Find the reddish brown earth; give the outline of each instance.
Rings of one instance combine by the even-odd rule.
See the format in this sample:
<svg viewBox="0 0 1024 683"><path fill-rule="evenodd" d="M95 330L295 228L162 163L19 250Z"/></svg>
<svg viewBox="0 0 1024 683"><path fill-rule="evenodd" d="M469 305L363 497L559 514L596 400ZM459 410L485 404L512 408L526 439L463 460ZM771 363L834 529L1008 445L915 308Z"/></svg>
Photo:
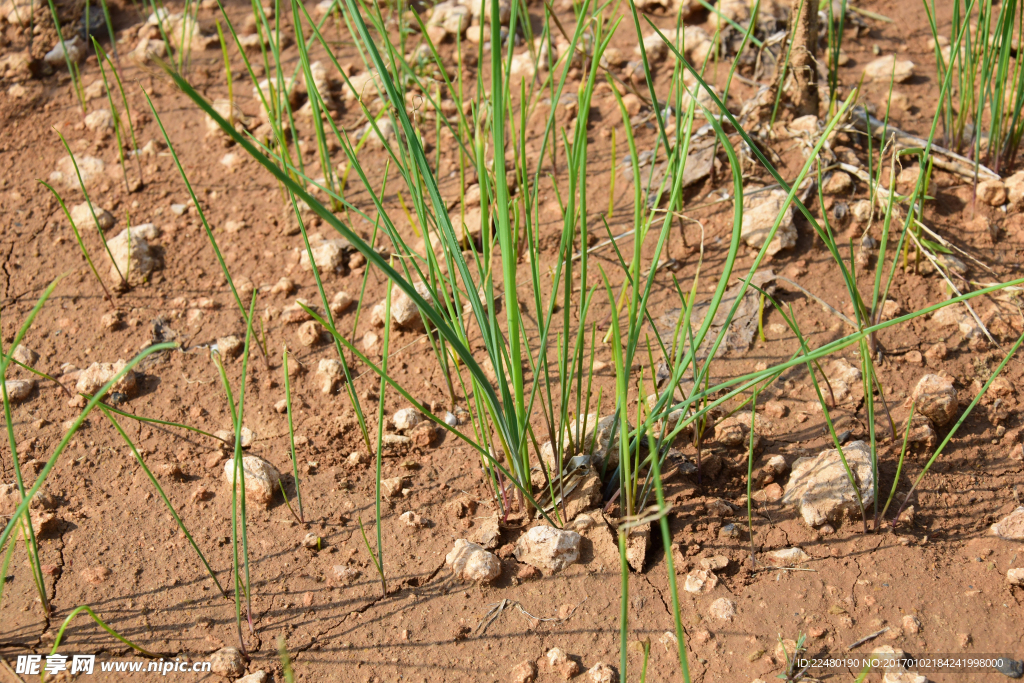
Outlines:
<svg viewBox="0 0 1024 683"><path fill-rule="evenodd" d="M503 576L491 587L460 585L443 565L446 552L494 509L476 454L451 436L434 445L385 454L384 477L407 476L409 496L385 504L382 521L388 593L383 595L358 530L359 519L373 532L373 468L346 464L348 453L365 450L345 391L325 397L313 377L319 359L336 355L331 344L305 350L278 314L293 298L265 293L258 300L272 356L268 365L254 354L246 386L245 422L258 436L250 451L276 465L293 494L286 419L272 407L284 396L280 348L310 370L292 383L306 524L298 524L278 496L268 511L250 506L249 541L253 586L250 672L262 668L283 681L276 645L284 637L300 681L505 681L514 666L559 646L586 669L601 661L618 667L620 574L610 529L587 531L580 561L557 575L516 578L524 566L502 551ZM714 591L697 596L680 591L693 679L706 682L772 679L784 666L774 655L778 639L808 634L809 653L843 654L850 643L888 626L876 641L914 653L1011 654L1021 659L1021 589L1006 585L1006 569L1024 564L1020 546L985 534L989 526L1017 506L1022 474L1017 390L1023 373L1016 358L1007 366L1008 390L997 410L989 398L971 415L916 492L914 523L866 534L857 518L822 536L777 502L756 504L754 542L759 552L797 545L813 557L799 572L752 566L749 539L721 540L717 532L728 521L704 510L711 499L742 500L746 492L746 452L707 442L701 457L723 462L718 476L674 476L667 484L677 571L681 580L704 556L725 555L730 561ZM130 357L156 339L174 339L182 347L145 362L139 394L122 407L133 414L182 422L210 432L231 427L225 401L208 349L221 336L245 332L194 209L178 218L168 208L188 197L167 150L143 159L144 189L129 195L114 174L93 196L124 225L124 215L162 227L163 265L148 282L107 302L81 257L58 205L35 179L46 179L64 153L53 127L63 131L73 150L97 155L117 170L112 142L85 131L65 73L22 81L26 96L0 99L0 190L3 340L8 344L48 281L67 273L25 340L45 372ZM3 597L0 654L48 653L60 623L77 605L88 604L114 629L153 652L197 658L237 640L232 602L221 597L124 444L100 413L94 413L56 465L45 487L58 498L57 524L40 539L53 615L43 616L23 549L16 551ZM232 273L261 286L292 276L299 297L317 300L313 277L296 266L301 237L281 235L288 220L277 185L252 159L227 173L218 162L226 151L190 102L156 69L124 66L141 145L162 138L139 90L149 91L208 215ZM226 587L231 585L230 495L211 439L125 420L125 426ZM948 373L965 408L1022 328L1017 315L992 329L1003 348L971 349L958 331L921 319L882 332L879 371L896 422L906 419L905 397L925 371ZM925 217L933 228L995 270L975 276L988 282L1019 277L1024 224L1016 214L973 203L973 187L939 172ZM937 90L926 21L917 5L872 2L866 7L893 17L893 25L868 19L869 34L845 43L844 83L855 83L876 46L916 62L918 75L899 88L912 106L892 112L895 126L927 136ZM629 640L651 642L649 680L680 680L674 647L664 548L656 537L642 572L629 574ZM786 418L758 417L763 444L755 469L777 453L791 460L830 446L807 373L793 370L770 391L789 408ZM55 385L42 383L13 413L21 460L32 477L79 411ZM802 218L799 243L767 264L842 310L847 298L830 256ZM427 342L417 333L397 332L389 364L398 379L440 416L453 407ZM776 311L765 312L766 340L720 361L715 373L724 378L785 360L799 348ZM620 116L609 90L596 95L589 160L594 188L606 186L610 155L609 126L620 126L618 160L625 158ZM689 212L705 229L704 288L719 274L732 225L731 202ZM790 303L814 347L849 333L818 304L780 282L780 299ZM890 295L906 313L946 298L945 284L936 276L900 271ZM130 651L82 616L66 630L60 652L125 656ZM226 96L218 50L196 54L190 79L210 98ZM866 439L868 425L861 402L835 408L836 428ZM619 175L612 232L631 228L632 187ZM552 192L541 193L544 244L556 245L561 220ZM703 204L732 186L723 173L687 191L688 205ZM888 439L879 445L882 492L891 488L900 445ZM676 277L689 283L698 259L673 232L668 254L684 263ZM653 318L679 304L665 272L649 305ZM899 485L899 503L930 454L913 446ZM456 156L443 149L441 192L458 199ZM325 278L326 291L359 292L362 268ZM950 353L928 369L904 358L943 340ZM773 142L790 178L804 161L794 140ZM735 602L737 615L726 623L709 616L708 605L723 596ZM375 188L383 178L384 154L367 150L361 156ZM356 393L374 400L380 380L358 367ZM998 240L968 226L977 211L1003 228ZM141 18L129 7L115 11L117 29L131 35ZM334 585L334 565L356 567L362 574L352 585ZM446 504L457 498L480 501L475 513L459 518ZM384 296L384 281L371 272L365 301L370 306ZM3 51L24 49L28 36L8 26ZM101 314L117 309L127 324L113 332L100 326ZM235 85L243 110L256 115L249 82ZM412 509L430 522L416 531L397 518ZM630 645L630 679L638 681L643 649ZM626 22L612 44L629 51L636 42ZM637 129L640 150L654 147L654 124ZM477 629L492 605L514 601L489 626ZM887 88L869 83L863 97L881 107ZM610 307L597 303L591 318L607 330ZM866 163L867 152L853 134L839 137ZM607 193L591 191L594 216L607 210ZM620 272L606 248L593 254L606 270ZM615 378L605 369L594 384L608 395ZM367 192L355 188L348 198L365 209L371 206ZM324 539L319 552L301 546L310 531ZM86 84L99 77L94 57L82 68ZM233 388L240 383L241 361L226 364ZM53 30L44 28L32 51L52 45ZM903 632L905 615L917 615L921 633ZM3 482L14 479L9 450L4 446ZM502 544L515 543L521 520L503 531ZM344 111L338 125L359 126L359 112ZM754 253L743 248L736 272L745 274ZM687 223L686 244L700 243L700 227ZM407 405L391 391L385 404L389 413ZM752 96L750 87L735 83L735 103ZM229 218L248 224L236 234L221 228ZM357 60L349 44L338 49L341 62ZM554 246L540 256L543 270L557 258ZM91 254L101 249L96 233L85 232ZM181 476L163 476L161 464L177 464ZM89 583L94 567L107 567L109 575ZM562 680L542 665L538 681ZM928 674L932 681L962 680L958 675ZM353 338L372 329L365 314ZM357 219L354 227L368 238L372 227ZM596 357L610 363L610 350L602 345ZM662 64L656 76L667 83L669 67ZM846 201L866 196L861 183ZM753 170L749 183L768 178ZM971 680L1003 680L992 673Z"/></svg>

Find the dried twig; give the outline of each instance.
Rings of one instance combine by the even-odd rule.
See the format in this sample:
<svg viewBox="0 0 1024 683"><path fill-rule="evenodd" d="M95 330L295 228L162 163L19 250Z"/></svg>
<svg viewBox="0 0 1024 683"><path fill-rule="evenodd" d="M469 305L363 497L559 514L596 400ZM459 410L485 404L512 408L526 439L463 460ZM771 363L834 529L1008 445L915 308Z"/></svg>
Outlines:
<svg viewBox="0 0 1024 683"><path fill-rule="evenodd" d="M888 626L878 631L870 634L856 641L852 644L847 647L847 650L851 650L889 631L890 629Z"/></svg>
<svg viewBox="0 0 1024 683"><path fill-rule="evenodd" d="M482 635L491 624L508 608L515 607L523 614L529 618L541 622L559 622L566 621L572 617L577 609L590 597L588 596L575 606L572 609L567 616L563 618L557 617L538 617L526 611L518 601L508 599L504 599L497 603L490 605L487 613L474 630L478 635Z"/></svg>

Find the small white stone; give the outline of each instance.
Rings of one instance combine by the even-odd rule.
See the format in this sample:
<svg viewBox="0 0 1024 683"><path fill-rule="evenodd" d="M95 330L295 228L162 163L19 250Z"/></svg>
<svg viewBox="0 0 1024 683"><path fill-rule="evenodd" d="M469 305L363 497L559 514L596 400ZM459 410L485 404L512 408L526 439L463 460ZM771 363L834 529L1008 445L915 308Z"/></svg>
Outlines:
<svg viewBox="0 0 1024 683"><path fill-rule="evenodd" d="M22 344L18 344L11 354L11 357L19 362L29 366L34 366L39 359L39 354Z"/></svg>
<svg viewBox="0 0 1024 683"><path fill-rule="evenodd" d="M106 230L113 226L115 221L113 216L107 211L101 208L93 206L90 210L90 202L82 202L74 206L70 211L71 219L79 230L83 230L89 228L93 228L98 224L102 230ZM95 220L92 213L95 212Z"/></svg>
<svg viewBox="0 0 1024 683"><path fill-rule="evenodd" d="M217 340L217 349L224 358L232 359L238 357L242 352L244 348L244 342L235 335L231 335L222 337Z"/></svg>
<svg viewBox="0 0 1024 683"><path fill-rule="evenodd" d="M453 549L446 557L446 565L450 567L457 578L464 581L489 582L500 576L501 572L501 564L497 557L480 546L465 539L457 539Z"/></svg>
<svg viewBox="0 0 1024 683"><path fill-rule="evenodd" d="M107 246L113 258L108 277L117 284L125 277L133 281L142 281L160 266L158 254L149 245L148 240L158 238L161 231L152 224L144 224L126 229L113 238L107 241Z"/></svg>
<svg viewBox="0 0 1024 683"><path fill-rule="evenodd" d="M590 514L582 513L575 517L572 523L573 529L578 532L583 532L595 526L596 522Z"/></svg>
<svg viewBox="0 0 1024 683"><path fill-rule="evenodd" d="M1016 509L997 523L992 526L992 530L994 534L1002 538L1010 540L1024 540L1024 505Z"/></svg>
<svg viewBox="0 0 1024 683"><path fill-rule="evenodd" d="M915 64L908 60L898 60L895 54L876 58L866 66L864 70L865 75L868 80L887 83L891 80L896 83L903 83L913 77Z"/></svg>
<svg viewBox="0 0 1024 683"><path fill-rule="evenodd" d="M736 614L735 604L731 601L725 598L720 598L711 603L709 610L710 615L715 618L723 621L732 619Z"/></svg>
<svg viewBox="0 0 1024 683"><path fill-rule="evenodd" d="M808 561L812 559L808 554L798 547L791 547L777 550L766 553L764 557L768 564L778 567L785 567L794 566Z"/></svg>
<svg viewBox="0 0 1024 683"><path fill-rule="evenodd" d="M79 36L75 35L72 38L57 42L53 49L46 53L43 58L44 62L55 69L66 68L68 61L75 64L79 63L84 59L86 52L86 48L79 40Z"/></svg>
<svg viewBox="0 0 1024 683"><path fill-rule="evenodd" d="M293 293L296 289L294 282L290 279L286 277L281 277L279 281L272 286L270 290L270 294L273 295L283 294L287 296Z"/></svg>
<svg viewBox="0 0 1024 683"><path fill-rule="evenodd" d="M781 455L775 455L770 458L763 468L763 470L777 476L783 475L789 468L784 457Z"/></svg>
<svg viewBox="0 0 1024 683"><path fill-rule="evenodd" d="M300 344L306 348L310 348L320 343L321 329L320 325L315 321L311 320L301 324L297 330L297 334Z"/></svg>
<svg viewBox="0 0 1024 683"><path fill-rule="evenodd" d="M110 110L103 108L92 110L84 119L84 124L89 131L96 132L102 132L114 129L114 120Z"/></svg>
<svg viewBox="0 0 1024 683"><path fill-rule="evenodd" d="M211 663L211 672L227 678L235 678L240 676L245 673L245 661L239 650L233 647L225 647L216 651L209 655L209 660Z"/></svg>
<svg viewBox="0 0 1024 683"><path fill-rule="evenodd" d="M101 159L86 155L76 155L73 162L71 157L65 156L58 161L56 168L50 175L50 180L54 183L59 184L68 189L80 191L83 183L87 189L92 188L97 182L105 177L105 164ZM79 180L79 174L81 178L81 184ZM77 163L77 174L75 167Z"/></svg>
<svg viewBox="0 0 1024 683"><path fill-rule="evenodd" d="M343 368L340 362L336 359L321 359L318 365L318 369L316 375L320 380L322 393L329 394L333 392L336 385L344 379Z"/></svg>
<svg viewBox="0 0 1024 683"><path fill-rule="evenodd" d="M588 683L618 683L619 679L618 673L612 668L600 661L587 671L587 679Z"/></svg>
<svg viewBox="0 0 1024 683"><path fill-rule="evenodd" d="M333 298L330 304L331 313L336 316L340 315L350 307L354 302L351 296L345 291L338 291Z"/></svg>
<svg viewBox="0 0 1024 683"><path fill-rule="evenodd" d="M332 568L333 580L341 585L350 585L361 576L361 572L358 568L350 567L343 565L334 565Z"/></svg>
<svg viewBox="0 0 1024 683"><path fill-rule="evenodd" d="M398 326L416 329L422 328L422 320L418 307L411 297L402 290L395 288L392 295L391 308L391 315L393 320ZM418 294L430 304L432 300L428 286L422 282L416 282L414 286Z"/></svg>
<svg viewBox="0 0 1024 683"><path fill-rule="evenodd" d="M408 526L414 528L421 528L423 525L423 520L420 515L412 511L408 511L399 516L400 521L404 522Z"/></svg>
<svg viewBox="0 0 1024 683"><path fill-rule="evenodd" d="M126 366L126 361L119 360L115 363L107 363L95 362L80 373L75 387L76 391L83 394L95 394L105 384ZM137 378L134 371L130 370L112 386L110 392L118 392L130 396L135 394L137 386Z"/></svg>
<svg viewBox="0 0 1024 683"><path fill-rule="evenodd" d="M717 585L718 581L717 576L705 569L695 569L688 573L684 582L684 590L690 593L698 594L709 591Z"/></svg>
<svg viewBox="0 0 1024 683"><path fill-rule="evenodd" d="M280 475L274 466L262 459L255 456L243 456L242 461L246 496L248 501L254 502L267 508L274 497L279 485ZM235 480L235 460L232 458L225 462L224 468L225 480L230 488Z"/></svg>
<svg viewBox="0 0 1024 683"><path fill-rule="evenodd" d="M383 479L381 482L381 490L385 498L396 498L403 497L403 491L404 479L401 477L393 477L391 478Z"/></svg>
<svg viewBox="0 0 1024 683"><path fill-rule="evenodd" d="M396 429L403 432L411 429L422 422L424 418L416 409L411 407L396 411L392 418L392 421Z"/></svg>
<svg viewBox="0 0 1024 683"><path fill-rule="evenodd" d="M34 388L36 383L34 379L23 380L14 379L5 381L5 387L9 401L13 404L18 403L26 399Z"/></svg>
<svg viewBox="0 0 1024 683"><path fill-rule="evenodd" d="M243 159L240 155L233 152L228 152L220 160L221 165L225 166L228 170L232 171L236 170L243 160Z"/></svg>

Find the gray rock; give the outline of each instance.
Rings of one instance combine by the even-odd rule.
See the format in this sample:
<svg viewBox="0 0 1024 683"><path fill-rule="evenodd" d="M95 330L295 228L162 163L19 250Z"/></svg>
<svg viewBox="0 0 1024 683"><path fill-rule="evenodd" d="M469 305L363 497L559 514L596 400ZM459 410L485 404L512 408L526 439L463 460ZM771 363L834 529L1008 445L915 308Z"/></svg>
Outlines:
<svg viewBox="0 0 1024 683"><path fill-rule="evenodd" d="M749 247L759 249L767 240L777 217L781 214L788 194L780 190L774 190L770 192L758 194L744 200L741 237ZM772 256L785 249L789 249L795 246L798 238L797 230L793 221L792 208L790 205L786 210L782 220L767 249L767 255Z"/></svg>
<svg viewBox="0 0 1024 683"><path fill-rule="evenodd" d="M725 525L719 530L718 537L722 540L735 540L741 538L741 532L739 527L736 524L730 523Z"/></svg>
<svg viewBox="0 0 1024 683"><path fill-rule="evenodd" d="M939 375L929 374L922 377L918 382L911 395L911 399L916 402L916 411L929 418L936 424L940 426L947 424L956 416L958 407L957 392L950 380Z"/></svg>
<svg viewBox="0 0 1024 683"><path fill-rule="evenodd" d="M573 531L560 530L550 526L535 526L518 539L514 554L519 561L549 572L556 572L577 561L579 557L580 535Z"/></svg>
<svg viewBox="0 0 1024 683"><path fill-rule="evenodd" d="M471 540L484 548L488 550L492 550L500 546L501 534L498 515L494 515L477 521L473 535Z"/></svg>
<svg viewBox="0 0 1024 683"><path fill-rule="evenodd" d="M66 68L68 61L75 64L79 64L86 56L87 49L79 39L79 36L75 35L72 38L57 42L55 46L42 57L44 62L55 69Z"/></svg>
<svg viewBox="0 0 1024 683"><path fill-rule="evenodd" d="M855 491L849 481L838 450L830 449L821 452L818 456L799 458L794 462L790 479L785 488L783 503L797 507L806 523L813 527L837 520L845 513L859 512ZM873 500L873 477L870 454L867 445L861 441L855 441L844 445L843 452L858 485L863 504L867 507Z"/></svg>
<svg viewBox="0 0 1024 683"><path fill-rule="evenodd" d="M1016 509L997 523L992 526L992 531L1002 538L1010 540L1024 540L1024 505Z"/></svg>

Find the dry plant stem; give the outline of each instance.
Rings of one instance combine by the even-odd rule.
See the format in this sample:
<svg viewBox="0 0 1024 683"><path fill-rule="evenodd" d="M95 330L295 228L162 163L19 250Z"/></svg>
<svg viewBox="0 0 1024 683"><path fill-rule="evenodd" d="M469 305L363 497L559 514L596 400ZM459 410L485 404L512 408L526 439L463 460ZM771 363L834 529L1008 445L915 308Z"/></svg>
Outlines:
<svg viewBox="0 0 1024 683"><path fill-rule="evenodd" d="M904 132L890 125L886 126L866 112L863 108L857 107L852 113L851 119L855 130L867 135L869 124L873 138L882 140L883 131L892 137L897 149L903 150L922 149L927 146L927 140ZM930 150L939 156L931 157L936 167L975 181L979 175L987 179L1000 179L999 174L985 166L944 147L933 143Z"/></svg>
<svg viewBox="0 0 1024 683"><path fill-rule="evenodd" d="M818 6L818 0L792 0L791 16L796 18L797 24L795 29L792 50L790 55L794 85L792 96L796 116L812 115L817 116L819 108L817 81ZM803 11L799 12L798 7L803 3Z"/></svg>
<svg viewBox="0 0 1024 683"><path fill-rule="evenodd" d="M290 382L288 370L288 350L286 345L283 350L282 362L283 366L283 375L286 397L286 408L288 421L289 435L289 444L296 490L296 494L299 510L299 521L304 523L304 516L300 484L297 465L297 459L295 445Z"/></svg>

